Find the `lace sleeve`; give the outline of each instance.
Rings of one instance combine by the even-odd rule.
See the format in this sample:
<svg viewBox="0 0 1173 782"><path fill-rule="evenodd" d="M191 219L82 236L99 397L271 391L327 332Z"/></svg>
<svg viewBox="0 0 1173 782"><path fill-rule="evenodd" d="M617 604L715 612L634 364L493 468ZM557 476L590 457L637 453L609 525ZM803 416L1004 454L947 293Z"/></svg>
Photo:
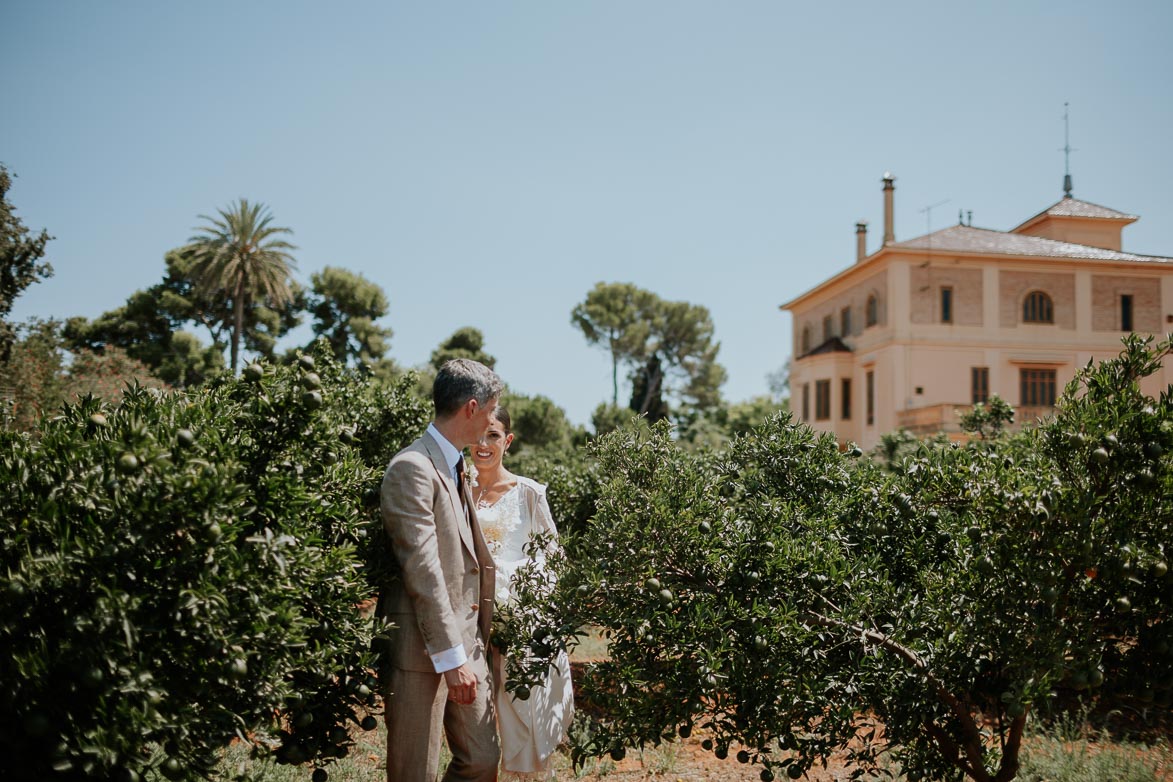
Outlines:
<svg viewBox="0 0 1173 782"><path fill-rule="evenodd" d="M527 512L529 527L529 534L531 538L540 535L545 536L550 540L546 547L549 552L561 549L558 543L558 531L548 504L545 486L527 478L519 477L519 483L525 488L524 495L524 505Z"/></svg>

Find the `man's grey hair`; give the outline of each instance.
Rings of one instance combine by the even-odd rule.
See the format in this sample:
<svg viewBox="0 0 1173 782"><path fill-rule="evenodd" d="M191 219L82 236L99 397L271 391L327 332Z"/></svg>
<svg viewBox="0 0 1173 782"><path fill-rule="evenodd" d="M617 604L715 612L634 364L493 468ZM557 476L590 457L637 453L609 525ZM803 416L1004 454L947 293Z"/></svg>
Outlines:
<svg viewBox="0 0 1173 782"><path fill-rule="evenodd" d="M498 375L485 365L470 359L458 358L446 361L440 368L433 385L433 402L437 418L445 418L454 414L471 399L476 399L479 405L483 406L488 404L490 400L498 398L504 390L504 385Z"/></svg>

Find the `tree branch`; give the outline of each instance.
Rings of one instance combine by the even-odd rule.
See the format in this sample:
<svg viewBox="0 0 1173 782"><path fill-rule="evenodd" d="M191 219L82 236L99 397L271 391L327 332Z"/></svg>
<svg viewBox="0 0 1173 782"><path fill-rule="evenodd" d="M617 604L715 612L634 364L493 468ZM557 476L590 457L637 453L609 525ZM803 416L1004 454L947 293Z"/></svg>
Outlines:
<svg viewBox="0 0 1173 782"><path fill-rule="evenodd" d="M914 651L878 631L865 628L809 611L808 615L818 626L847 630L859 635L863 643L870 643L891 652L914 668L935 691L939 700L947 706L959 721L964 742L964 748L969 768L955 760L962 769L978 782L989 782L982 759L982 745L980 731L969 710L959 699L946 689L945 685L930 669L927 662Z"/></svg>
<svg viewBox="0 0 1173 782"><path fill-rule="evenodd" d="M998 773L993 777L993 782L1008 782L1016 777L1019 769L1019 754L1026 718L1024 714L1015 718L1011 724L1010 733L1003 751Z"/></svg>

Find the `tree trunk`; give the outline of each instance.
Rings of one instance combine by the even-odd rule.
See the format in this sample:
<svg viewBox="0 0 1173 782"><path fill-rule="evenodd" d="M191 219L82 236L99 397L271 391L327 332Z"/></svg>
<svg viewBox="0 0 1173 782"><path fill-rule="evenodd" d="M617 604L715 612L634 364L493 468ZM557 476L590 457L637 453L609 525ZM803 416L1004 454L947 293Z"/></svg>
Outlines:
<svg viewBox="0 0 1173 782"><path fill-rule="evenodd" d="M618 405L617 375L618 358L614 353L612 354L613 360L613 407Z"/></svg>
<svg viewBox="0 0 1173 782"><path fill-rule="evenodd" d="M236 375L243 328L244 303L243 298L243 279L239 279L234 294L234 325L232 334L231 353L231 372Z"/></svg>
<svg viewBox="0 0 1173 782"><path fill-rule="evenodd" d="M654 423L668 417L668 409L662 398L662 383L664 375L663 366L657 355L653 354L648 360L633 383L633 389L632 408L640 415L646 416L649 423Z"/></svg>
<svg viewBox="0 0 1173 782"><path fill-rule="evenodd" d="M618 406L618 396L617 375L619 358L615 335L610 339L613 373L612 371L613 381L613 406Z"/></svg>
<svg viewBox="0 0 1173 782"><path fill-rule="evenodd" d="M967 707L945 687L945 683L933 673L928 664L920 655L878 631L868 629L810 611L806 616L819 626L848 630L866 645L876 645L891 652L909 664L935 691L940 701L950 709L958 728L947 730L927 720L923 725L939 752L953 765L976 782L1008 782L1016 777L1019 766L1018 760L1026 715L1013 719L1008 740L1003 747L1000 766L996 774L990 774L984 764L984 747L980 728ZM952 733L960 734L957 741Z"/></svg>
<svg viewBox="0 0 1173 782"><path fill-rule="evenodd" d="M650 411L652 402L659 394L662 375L658 368L647 375L647 386L638 413L642 415L647 415Z"/></svg>

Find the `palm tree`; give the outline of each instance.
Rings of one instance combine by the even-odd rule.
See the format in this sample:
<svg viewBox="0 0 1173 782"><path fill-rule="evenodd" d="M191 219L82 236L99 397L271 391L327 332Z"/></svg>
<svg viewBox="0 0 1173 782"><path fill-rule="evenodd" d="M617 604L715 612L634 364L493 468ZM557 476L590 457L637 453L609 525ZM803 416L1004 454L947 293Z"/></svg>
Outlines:
<svg viewBox="0 0 1173 782"><path fill-rule="evenodd" d="M296 264L290 252L297 248L280 236L293 233L289 228L271 226L272 215L264 204L251 204L243 198L227 209L220 209L218 218L200 215L209 224L196 228L200 233L190 239L195 255L192 274L198 288L207 295L226 295L233 305L233 327L231 333L231 369L235 373L237 369L246 308L254 300L264 300L279 308L289 303L293 296L289 277Z"/></svg>

